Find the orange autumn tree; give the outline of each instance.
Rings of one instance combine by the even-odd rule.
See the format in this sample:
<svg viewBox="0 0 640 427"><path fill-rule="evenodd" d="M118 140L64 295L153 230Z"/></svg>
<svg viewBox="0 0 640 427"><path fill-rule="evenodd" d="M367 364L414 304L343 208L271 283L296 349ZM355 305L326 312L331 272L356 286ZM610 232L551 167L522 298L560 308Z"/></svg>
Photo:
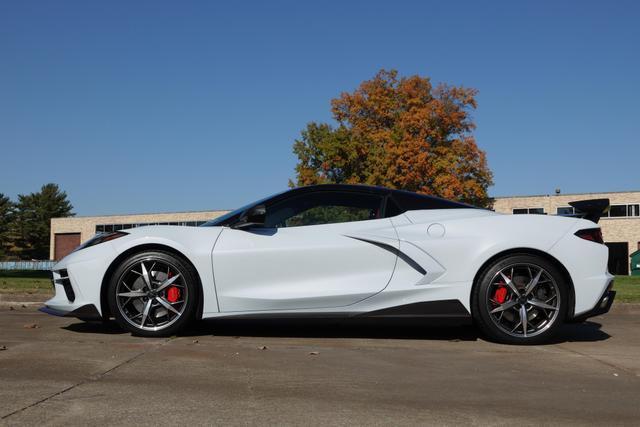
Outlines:
<svg viewBox="0 0 640 427"><path fill-rule="evenodd" d="M476 108L476 89L443 85L433 87L429 78L419 76L399 77L397 71L380 70L372 80L365 81L352 93L345 92L331 102L333 116L338 126L312 122L302 131L301 138L295 141L293 149L298 158L296 182L289 183L297 186L325 183L340 183L377 185L429 194L482 206L491 204L486 190L492 183L492 173L488 167L485 153L478 147L472 134L475 126L469 112Z"/></svg>

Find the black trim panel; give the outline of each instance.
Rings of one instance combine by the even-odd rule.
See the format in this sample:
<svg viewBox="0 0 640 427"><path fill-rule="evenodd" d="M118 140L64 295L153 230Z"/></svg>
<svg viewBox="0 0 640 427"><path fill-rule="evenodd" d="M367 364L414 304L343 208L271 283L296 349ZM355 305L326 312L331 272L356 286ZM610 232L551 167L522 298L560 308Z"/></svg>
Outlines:
<svg viewBox="0 0 640 427"><path fill-rule="evenodd" d="M409 319L413 318L418 319L470 319L471 315L459 300L442 300L438 301L421 302L391 307L379 310L368 312L265 312L258 313L246 312L240 312L220 313L224 316L216 316L213 318L228 319L328 319L400 319Z"/></svg>
<svg viewBox="0 0 640 427"><path fill-rule="evenodd" d="M422 275L426 275L427 271L414 260L404 253L398 249L391 245L380 242L359 237L350 236L346 236L354 239L375 245L383 249L393 253Z"/></svg>
<svg viewBox="0 0 640 427"><path fill-rule="evenodd" d="M97 309L93 304L87 304L76 309L70 312L63 311L54 309L50 307L46 306L39 308L39 311L48 314L56 316L65 317L74 317L79 318L83 320L103 320Z"/></svg>
<svg viewBox="0 0 640 427"><path fill-rule="evenodd" d="M416 318L461 318L466 318L472 316L469 312L459 300L442 300L438 301L421 302L397 306L371 312L361 314L360 317L384 317L403 318L407 317Z"/></svg>

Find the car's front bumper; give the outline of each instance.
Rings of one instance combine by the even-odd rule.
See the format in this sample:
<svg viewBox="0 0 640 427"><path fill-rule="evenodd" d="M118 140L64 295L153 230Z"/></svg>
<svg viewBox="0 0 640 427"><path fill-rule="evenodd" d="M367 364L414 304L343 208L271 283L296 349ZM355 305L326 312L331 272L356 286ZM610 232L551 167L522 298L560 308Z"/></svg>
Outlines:
<svg viewBox="0 0 640 427"><path fill-rule="evenodd" d="M64 265L65 268L56 268L62 264L57 264L52 272L52 285L55 293L53 297L45 302L44 307L40 308L39 311L55 316L76 317L86 319L97 319L101 318L100 313L96 306L89 301L85 300L72 274L72 266Z"/></svg>
<svg viewBox="0 0 640 427"><path fill-rule="evenodd" d="M52 280L55 293L53 297L45 302L42 311L49 314L83 318L84 319L96 318L95 312L99 313L98 318L102 317L104 307L101 306L101 290L103 278L110 264L117 254L109 242L101 244L73 252L55 265L52 270Z"/></svg>

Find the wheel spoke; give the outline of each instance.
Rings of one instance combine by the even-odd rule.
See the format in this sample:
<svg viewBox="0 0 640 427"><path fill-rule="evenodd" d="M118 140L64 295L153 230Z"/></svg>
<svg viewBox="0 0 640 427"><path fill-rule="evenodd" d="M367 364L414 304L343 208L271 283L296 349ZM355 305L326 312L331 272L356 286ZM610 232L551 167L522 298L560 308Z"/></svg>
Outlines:
<svg viewBox="0 0 640 427"><path fill-rule="evenodd" d="M518 300L512 300L500 305L491 311L490 313L493 314L497 313L502 312L511 308L518 304Z"/></svg>
<svg viewBox="0 0 640 427"><path fill-rule="evenodd" d="M150 291L152 289L148 271L147 270L145 264L144 266L144 262L141 262L141 266L142 276L146 286L147 286Z"/></svg>
<svg viewBox="0 0 640 427"><path fill-rule="evenodd" d="M146 296L147 294L146 292L137 290L139 291L133 291L120 293L116 294L120 297L139 298Z"/></svg>
<svg viewBox="0 0 640 427"><path fill-rule="evenodd" d="M527 335L527 320L528 313L527 313L525 305L521 305L520 310L519 308L520 320L521 325L522 323L524 337L528 336Z"/></svg>
<svg viewBox="0 0 640 427"><path fill-rule="evenodd" d="M153 279L154 277L153 272L155 265L156 267L156 262L154 262L151 267L148 271L149 271L149 275L150 279Z"/></svg>
<svg viewBox="0 0 640 427"><path fill-rule="evenodd" d="M516 331L518 327L519 327L523 324L522 323L521 321L517 323L511 330L512 333Z"/></svg>
<svg viewBox="0 0 640 427"><path fill-rule="evenodd" d="M531 292L537 285L538 284L540 279L543 272L541 268L536 275L537 276L533 277L525 289L525 295L528 296Z"/></svg>
<svg viewBox="0 0 640 427"><path fill-rule="evenodd" d="M151 307L152 301L153 300L149 299L146 304L142 313L141 327L142 325L144 328L145 322L149 314Z"/></svg>
<svg viewBox="0 0 640 427"><path fill-rule="evenodd" d="M558 309L557 307L536 299L532 299L527 302L530 304L537 307L550 310L554 310L554 311Z"/></svg>
<svg viewBox="0 0 640 427"><path fill-rule="evenodd" d="M512 281L511 278L507 277L501 270L500 274L508 287L514 292L517 297L518 295L519 297L520 293L515 285ZM512 275L513 273L513 268L512 270Z"/></svg>
<svg viewBox="0 0 640 427"><path fill-rule="evenodd" d="M180 315L180 312L173 307L169 302L165 300L161 297L156 297L156 300L164 307L168 310L171 311L177 315Z"/></svg>
<svg viewBox="0 0 640 427"><path fill-rule="evenodd" d="M157 288L157 292L159 292L163 290L175 282L180 276L180 274L176 274L176 275L166 280Z"/></svg>

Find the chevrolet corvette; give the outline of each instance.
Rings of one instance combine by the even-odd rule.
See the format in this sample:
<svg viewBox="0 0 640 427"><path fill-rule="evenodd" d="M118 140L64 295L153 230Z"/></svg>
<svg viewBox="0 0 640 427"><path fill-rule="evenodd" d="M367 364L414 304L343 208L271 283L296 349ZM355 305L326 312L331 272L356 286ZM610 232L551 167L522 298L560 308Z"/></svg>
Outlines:
<svg viewBox="0 0 640 427"><path fill-rule="evenodd" d="M148 226L97 234L55 265L53 272L54 295L40 310L49 314L93 320L114 318L122 328L140 336L165 336L175 334L195 319L223 317L263 318L332 317L468 319L490 340L515 344L541 343L550 340L563 323L579 321L608 311L614 299L613 278L607 271L608 251L597 222L610 203L605 199L573 202L578 215L571 217L539 215L505 215L457 202L411 192L359 185L318 185L293 189L258 201L196 227L172 226Z"/></svg>

